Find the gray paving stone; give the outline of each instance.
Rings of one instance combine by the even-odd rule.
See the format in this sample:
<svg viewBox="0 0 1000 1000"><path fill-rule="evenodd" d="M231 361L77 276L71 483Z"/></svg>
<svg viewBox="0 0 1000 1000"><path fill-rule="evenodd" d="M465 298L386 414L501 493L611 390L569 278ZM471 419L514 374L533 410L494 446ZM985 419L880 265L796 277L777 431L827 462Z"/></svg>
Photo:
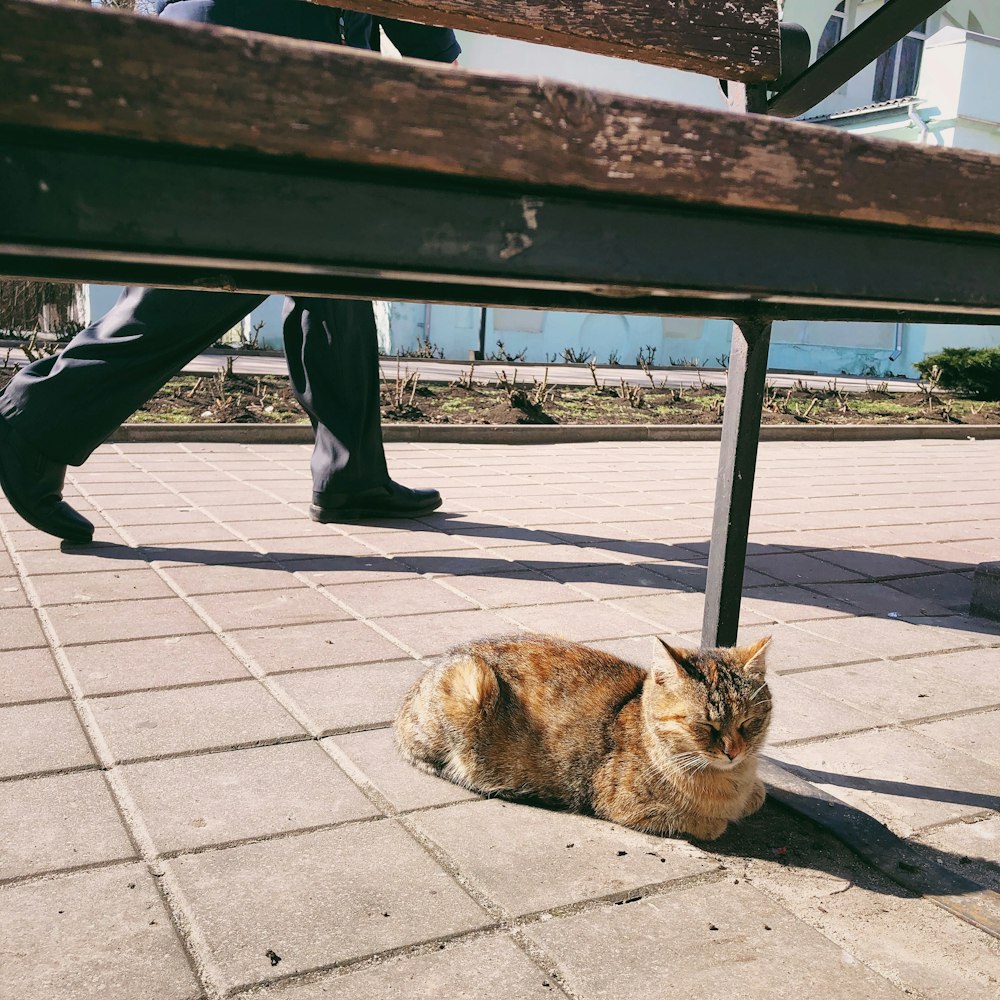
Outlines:
<svg viewBox="0 0 1000 1000"><path fill-rule="evenodd" d="M477 604L487 609L523 606L533 607L538 605L579 601L581 596L580 592L555 582L543 574L530 571L516 572L503 571L460 575L449 579L450 586L466 595Z"/></svg>
<svg viewBox="0 0 1000 1000"><path fill-rule="evenodd" d="M93 766L96 762L72 705L67 701L32 704L0 707L0 777L15 776Z"/></svg>
<svg viewBox="0 0 1000 1000"><path fill-rule="evenodd" d="M649 620L660 632L678 633L702 628L705 598L703 593L675 591L618 599L609 602L610 606L626 610ZM761 622L761 616L750 609L741 607L740 619L742 624L756 624Z"/></svg>
<svg viewBox="0 0 1000 1000"><path fill-rule="evenodd" d="M47 606L93 602L105 602L151 598L169 598L175 595L156 573L151 570L137 570L121 571L109 570L87 573L37 575L32 577L32 582L41 601Z"/></svg>
<svg viewBox="0 0 1000 1000"><path fill-rule="evenodd" d="M938 721L914 727L915 731L955 749L960 750L979 760L1000 769L1000 710L985 713ZM1000 853L996 856L1000 859Z"/></svg>
<svg viewBox="0 0 1000 1000"><path fill-rule="evenodd" d="M0 954L0 973L6 994L18 1000L53 1000L57 998L113 1000L196 1000L202 993L151 878L142 865L126 865L95 871L80 872L40 882L0 887L0 925L5 928Z"/></svg>
<svg viewBox="0 0 1000 1000"><path fill-rule="evenodd" d="M468 543L461 537L439 531L415 529L410 525L404 523L400 529L392 531L379 531L364 533L364 542L386 556L443 552L452 549L458 549L466 547Z"/></svg>
<svg viewBox="0 0 1000 1000"><path fill-rule="evenodd" d="M747 559L747 568L759 572L788 584L806 584L861 579L864 575L807 554L785 552L766 555L750 555Z"/></svg>
<svg viewBox="0 0 1000 1000"><path fill-rule="evenodd" d="M0 881L27 875L89 865L97 863L134 858L136 854L123 826L102 774L91 771L6 782L0 797Z"/></svg>
<svg viewBox="0 0 1000 1000"><path fill-rule="evenodd" d="M41 574L72 573L111 570L118 572L133 569L147 569L148 561L142 552L119 541L114 542L98 539L90 545L63 549L50 549L22 553L21 560L30 575Z"/></svg>
<svg viewBox="0 0 1000 1000"><path fill-rule="evenodd" d="M248 677L248 671L214 634L200 634L136 640L67 647L64 651L84 694L96 694L143 690L153 688Z"/></svg>
<svg viewBox="0 0 1000 1000"><path fill-rule="evenodd" d="M205 504L204 509L212 516L226 523L232 520L261 522L275 520L300 519L308 515L305 503L296 507L283 503L276 503L269 498L261 496L257 504L220 505L215 501Z"/></svg>
<svg viewBox="0 0 1000 1000"><path fill-rule="evenodd" d="M822 684L812 687L800 682L802 678L814 678L813 672L807 672L797 679L773 673L768 679L773 701L772 722L768 737L770 744L839 734L883 725L886 720L878 715L866 712L826 696ZM828 671L818 671L824 675ZM872 666L884 666L880 663Z"/></svg>
<svg viewBox="0 0 1000 1000"><path fill-rule="evenodd" d="M895 590L942 605L953 611L967 612L970 604L973 586L971 573L946 573L906 579L894 580L891 585Z"/></svg>
<svg viewBox="0 0 1000 1000"><path fill-rule="evenodd" d="M6 608L2 610L3 629L0 635L0 651L6 651L42 647L48 645L34 609L30 608Z"/></svg>
<svg viewBox="0 0 1000 1000"><path fill-rule="evenodd" d="M610 906L528 927L526 935L554 955L574 993L596 1000L629 1000L649 997L651 984L655 984L655 996L664 1000L730 1000L735 994L743 1000L884 1000L901 998L901 992L843 953L841 949L751 886L743 882L696 886L652 897L623 907Z"/></svg>
<svg viewBox="0 0 1000 1000"><path fill-rule="evenodd" d="M267 557L245 542L237 539L227 541L199 542L194 544L160 545L148 545L143 549L150 561L161 567L175 567L259 564L271 568Z"/></svg>
<svg viewBox="0 0 1000 1000"><path fill-rule="evenodd" d="M922 843L934 849L937 857L942 858L948 866L995 892L1000 892L1000 815L985 816L932 829L921 834L918 839Z"/></svg>
<svg viewBox="0 0 1000 1000"><path fill-rule="evenodd" d="M414 569L403 560L377 555L363 549L356 554L342 555L326 555L315 553L289 558L287 554L276 553L274 557L280 559L281 565L289 571L299 573L311 582L334 587L344 584L367 583L382 583L393 580L412 579L416 576Z"/></svg>
<svg viewBox="0 0 1000 1000"><path fill-rule="evenodd" d="M735 841L724 859L730 870L730 881L750 882L842 949L844 965L854 967L861 963L898 985L907 995L943 1000L959 997L992 1000L1000 977L1000 956L994 939L926 900L910 896L872 869L858 864L857 858L848 848L804 821L777 811L769 818L766 810L758 815L763 828L744 846ZM972 862L956 866L964 875L977 878ZM787 845L787 855L777 856L768 846L774 844Z"/></svg>
<svg viewBox="0 0 1000 1000"><path fill-rule="evenodd" d="M419 656L431 656L443 653L453 647L469 641L489 636L504 635L523 630L508 619L489 611L470 610L429 615L413 615L380 619L379 625Z"/></svg>
<svg viewBox="0 0 1000 1000"><path fill-rule="evenodd" d="M960 615L951 613L943 616L930 616L908 619L909 623L919 626L928 638L947 644L949 648L970 646L993 647L993 652L984 652L981 656L1000 655L1000 623L966 614Z"/></svg>
<svg viewBox="0 0 1000 1000"><path fill-rule="evenodd" d="M318 670L300 671L277 675L273 678L292 698L317 731L321 732L388 724L395 716L404 695L427 667L414 659L384 663L357 665Z"/></svg>
<svg viewBox="0 0 1000 1000"><path fill-rule="evenodd" d="M418 578L381 582L376 587L368 583L344 584L331 589L331 593L353 610L358 617L375 618L414 614L437 613L470 609L476 606L469 600L431 580Z"/></svg>
<svg viewBox="0 0 1000 1000"><path fill-rule="evenodd" d="M910 576L924 574L935 565L928 561L901 554L898 549L886 547L854 550L826 552L816 554L822 561L845 568L862 577L881 579Z"/></svg>
<svg viewBox="0 0 1000 1000"><path fill-rule="evenodd" d="M269 550L276 545L280 549L286 549L291 545L301 547L300 551L308 552L310 538L326 538L332 535L339 536L339 532L329 525L312 522L303 514L299 519L262 520L231 520L226 523L232 530L240 535L254 540L264 548Z"/></svg>
<svg viewBox="0 0 1000 1000"><path fill-rule="evenodd" d="M109 511L133 509L137 510L162 509L167 510L180 507L187 506L177 495L151 484L151 491L143 494L127 493L114 493L103 496L100 502L102 508Z"/></svg>
<svg viewBox="0 0 1000 1000"><path fill-rule="evenodd" d="M208 626L178 597L137 601L118 601L105 603L58 605L47 609L58 639L63 645L200 633L208 632Z"/></svg>
<svg viewBox="0 0 1000 1000"><path fill-rule="evenodd" d="M186 757L124 766L123 773L157 848L162 852L180 851L376 816L380 814L315 742L308 741Z"/></svg>
<svg viewBox="0 0 1000 1000"><path fill-rule="evenodd" d="M218 594L232 594L260 590L272 590L279 587L290 589L306 586L294 579L289 572L268 559L261 558L252 562L235 565L218 564L212 565L174 565L169 567L168 575L187 595Z"/></svg>
<svg viewBox="0 0 1000 1000"><path fill-rule="evenodd" d="M117 760L129 761L203 750L218 750L238 746L284 741L305 735L304 731L275 699L255 680L153 691L90 699L90 706Z"/></svg>
<svg viewBox="0 0 1000 1000"><path fill-rule="evenodd" d="M766 655L768 670L772 673L809 669L817 667L874 660L871 653L848 644L825 639L805 630L812 622L793 625L777 624L742 626L739 631L738 643L749 644L769 635L773 638ZM696 641L697 632L689 636Z"/></svg>
<svg viewBox="0 0 1000 1000"><path fill-rule="evenodd" d="M817 619L839 617L857 614L857 609L845 602L819 593L799 587L785 586L748 588L744 590L741 611L752 611L767 621L787 623Z"/></svg>
<svg viewBox="0 0 1000 1000"><path fill-rule="evenodd" d="M124 527L122 530L131 541L139 545L177 545L184 544L193 545L211 541L225 541L233 539L234 535L230 529L206 518L202 520L191 520L187 523L165 523ZM237 526L233 524L234 531Z"/></svg>
<svg viewBox="0 0 1000 1000"><path fill-rule="evenodd" d="M205 524L212 520L202 511L190 506L184 499L175 498L177 506L167 507L145 507L115 510L112 515L116 526L127 530L139 526Z"/></svg>
<svg viewBox="0 0 1000 1000"><path fill-rule="evenodd" d="M552 570L550 576L593 598L602 600L660 594L676 590L677 586L673 580L657 571L658 566L606 564L579 569L573 568Z"/></svg>
<svg viewBox="0 0 1000 1000"><path fill-rule="evenodd" d="M717 865L687 841L652 836L588 817L540 809L493 799L464 803L413 815L412 820L456 862L462 873L513 914L529 913L713 870Z"/></svg>
<svg viewBox="0 0 1000 1000"><path fill-rule="evenodd" d="M879 732L858 734L816 744L773 748L772 756L793 764L799 772L825 790L880 819L903 836L908 836L924 827L973 815L989 809L1000 810L1000 770L985 764L970 768L968 755L949 748L918 733L884 730Z"/></svg>
<svg viewBox="0 0 1000 1000"><path fill-rule="evenodd" d="M452 783L425 773L412 766L401 757L395 745L391 729L382 729L338 735L323 741L339 749L357 766L367 780L399 811L403 811L480 798L477 794Z"/></svg>
<svg viewBox="0 0 1000 1000"><path fill-rule="evenodd" d="M971 710L1000 702L1000 690L992 693L952 679L943 684L944 677L922 669L921 657L893 662L879 661L871 663L806 672L797 678L803 685L862 710L879 719L881 724L919 719L954 712ZM995 682L1000 687L1000 678Z"/></svg>
<svg viewBox="0 0 1000 1000"><path fill-rule="evenodd" d="M283 984L242 995L244 1000L358 1000L479 1000L490 997L500 1000L542 1000L563 995L556 985L506 937L492 937L447 945L428 954L404 957L345 975L332 974L309 982Z"/></svg>
<svg viewBox="0 0 1000 1000"><path fill-rule="evenodd" d="M0 704L63 698L68 696L48 647L35 649L0 652Z"/></svg>
<svg viewBox="0 0 1000 1000"><path fill-rule="evenodd" d="M410 837L391 821L373 822L177 858L173 864L195 918L205 934L210 957L222 971L227 989L231 989L487 925L490 919ZM280 956L280 964L273 965L268 953Z"/></svg>
<svg viewBox="0 0 1000 1000"><path fill-rule="evenodd" d="M28 606L28 601L23 588L17 578L10 576L0 576L0 610L11 608L23 608Z"/></svg>
<svg viewBox="0 0 1000 1000"><path fill-rule="evenodd" d="M203 595L197 598L196 604L206 612L222 630L254 628L339 621L349 618L349 614L315 590L294 585L288 588L230 594ZM280 577L272 581L280 585Z"/></svg>
<svg viewBox="0 0 1000 1000"><path fill-rule="evenodd" d="M261 629L246 630L233 633L232 637L242 649L258 663L263 670L270 672L385 661L398 659L404 653L399 647L362 622L345 620Z"/></svg>
<svg viewBox="0 0 1000 1000"><path fill-rule="evenodd" d="M862 582L841 584L815 584L812 588L829 598L831 604L840 602L856 615L860 614L891 618L948 614L949 608L923 596L907 594L886 583L878 582Z"/></svg>
<svg viewBox="0 0 1000 1000"><path fill-rule="evenodd" d="M527 631L554 635L580 642L607 639L624 638L659 632L658 625L629 614L618 602L611 604L592 601L582 601L571 603L554 604L535 607L517 607L508 609L504 612Z"/></svg>
<svg viewBox="0 0 1000 1000"><path fill-rule="evenodd" d="M857 618L811 622L801 627L809 632L830 640L847 644L879 657L905 656L920 653L934 652L968 644L956 640L956 636L946 629L932 629L901 620L895 620L884 617L861 617Z"/></svg>
<svg viewBox="0 0 1000 1000"><path fill-rule="evenodd" d="M540 536L537 541L531 540L512 545L508 542L502 546L490 547L490 554L499 558L508 558L528 569L544 571L572 566L584 566L608 563L621 563L627 560L623 558L616 558L618 553L568 544L559 544L557 539L550 540Z"/></svg>
<svg viewBox="0 0 1000 1000"><path fill-rule="evenodd" d="M327 559L333 567L339 563L338 557L354 560L351 565L357 566L370 561L374 564L385 563L385 558L353 538L336 533L328 525L325 533L311 535L300 544L294 539L283 538L261 539L256 543L270 553L273 559L290 571L322 569Z"/></svg>

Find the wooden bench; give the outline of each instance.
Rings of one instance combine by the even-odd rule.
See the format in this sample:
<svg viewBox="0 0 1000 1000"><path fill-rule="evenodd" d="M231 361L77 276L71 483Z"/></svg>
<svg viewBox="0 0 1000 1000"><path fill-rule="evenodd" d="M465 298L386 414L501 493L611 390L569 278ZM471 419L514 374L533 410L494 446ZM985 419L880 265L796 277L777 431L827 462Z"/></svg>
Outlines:
<svg viewBox="0 0 1000 1000"><path fill-rule="evenodd" d="M803 111L944 3L933 0L893 0L817 64L801 73L802 33L780 27L775 0L654 0L650 4L492 0L358 0L354 8L697 70L726 78L733 114L620 96L558 83L491 76L231 30L202 28L36 0L0 0L0 273L21 277L721 317L735 320L702 641L730 645L736 637L771 321L782 318L997 323L1000 313L1000 158L977 153L882 142L768 116Z"/></svg>

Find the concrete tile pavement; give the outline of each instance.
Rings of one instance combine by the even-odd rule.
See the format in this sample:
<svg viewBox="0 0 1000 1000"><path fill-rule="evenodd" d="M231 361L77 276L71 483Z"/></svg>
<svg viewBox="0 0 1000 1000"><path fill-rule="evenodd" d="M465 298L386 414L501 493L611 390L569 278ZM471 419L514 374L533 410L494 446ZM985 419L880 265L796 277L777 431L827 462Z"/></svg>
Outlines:
<svg viewBox="0 0 1000 1000"><path fill-rule="evenodd" d="M587 819L486 800L409 768L396 755L387 725L403 692L433 655L466 638L539 627L643 660L656 654L655 633L697 642L717 445L650 442L553 446L390 445L390 465L406 484L441 488L444 511L416 522L316 526L302 515L309 491L307 449L295 446L108 445L71 477L68 493L97 515L99 545L67 550L27 528L0 503L0 982L17 998L100 998L529 997L995 997L1000 979L1000 942L886 881L830 837L774 802L711 845L651 837ZM1000 442L763 443L741 637L772 633L775 718L769 754L931 852L935 861L1000 889L1000 626L966 616L973 564L1000 553Z"/></svg>

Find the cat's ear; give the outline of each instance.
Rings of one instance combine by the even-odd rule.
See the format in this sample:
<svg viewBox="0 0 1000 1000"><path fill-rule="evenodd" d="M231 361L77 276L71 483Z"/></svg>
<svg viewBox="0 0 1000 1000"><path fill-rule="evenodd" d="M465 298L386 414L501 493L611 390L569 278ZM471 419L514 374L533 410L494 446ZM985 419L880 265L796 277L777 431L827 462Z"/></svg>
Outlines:
<svg viewBox="0 0 1000 1000"><path fill-rule="evenodd" d="M764 653L771 641L772 636L765 636L754 644L738 648L736 652L746 672L753 675L763 677L766 669L765 657Z"/></svg>
<svg viewBox="0 0 1000 1000"><path fill-rule="evenodd" d="M673 647L657 635L658 640L665 651L667 656L676 668L678 676L690 678L704 683L705 678L702 672L694 662L698 652L685 649Z"/></svg>

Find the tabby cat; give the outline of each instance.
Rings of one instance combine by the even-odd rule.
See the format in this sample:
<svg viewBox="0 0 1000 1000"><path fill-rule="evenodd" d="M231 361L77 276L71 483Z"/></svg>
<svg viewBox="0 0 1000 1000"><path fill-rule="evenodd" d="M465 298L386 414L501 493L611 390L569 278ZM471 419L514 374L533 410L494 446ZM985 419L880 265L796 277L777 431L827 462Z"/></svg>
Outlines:
<svg viewBox="0 0 1000 1000"><path fill-rule="evenodd" d="M402 756L421 768L481 793L536 802L587 813L653 834L684 833L706 841L721 836L728 823L757 811L766 797L755 760L770 722L771 699L764 677L766 638L750 646L697 651L675 648L660 639L668 661L647 669L586 646L543 636L527 635L477 641L455 649L417 681L406 697L393 726Z"/></svg>

